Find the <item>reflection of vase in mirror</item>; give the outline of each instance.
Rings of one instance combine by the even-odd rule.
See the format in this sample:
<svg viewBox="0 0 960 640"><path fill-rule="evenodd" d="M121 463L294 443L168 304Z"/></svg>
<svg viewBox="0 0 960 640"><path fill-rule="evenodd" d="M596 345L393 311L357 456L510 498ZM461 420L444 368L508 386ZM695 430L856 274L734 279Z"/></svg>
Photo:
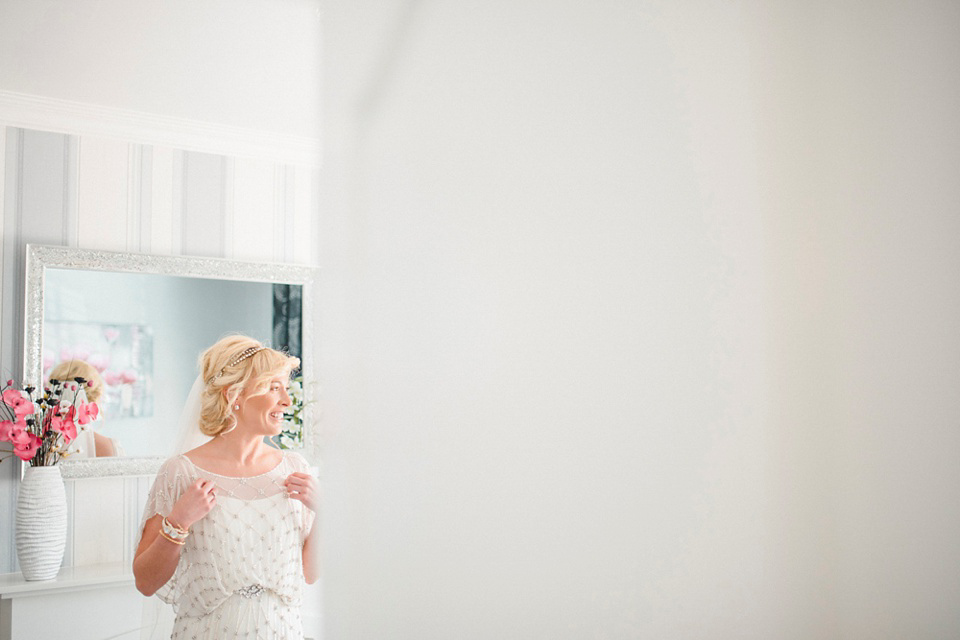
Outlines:
<svg viewBox="0 0 960 640"><path fill-rule="evenodd" d="M104 392L104 381L97 367L83 360L71 359L58 363L50 372L48 379L49 383L56 381L66 384L77 384L82 386L87 400L97 405ZM115 440L100 433L96 430L102 420L102 415L98 414L95 420L82 425L77 425L77 436L69 445L67 458L77 459L81 458L106 457L123 455L123 449Z"/></svg>

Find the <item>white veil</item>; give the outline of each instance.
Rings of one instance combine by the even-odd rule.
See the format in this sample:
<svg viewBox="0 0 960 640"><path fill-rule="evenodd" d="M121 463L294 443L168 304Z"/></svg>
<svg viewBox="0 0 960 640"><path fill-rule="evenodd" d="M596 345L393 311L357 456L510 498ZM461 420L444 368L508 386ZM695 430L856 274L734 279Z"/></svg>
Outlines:
<svg viewBox="0 0 960 640"><path fill-rule="evenodd" d="M199 422L201 406L201 397L206 385L202 375L198 375L192 386L185 402L179 421L177 438L175 442L174 455L179 455L209 441L213 438L204 434L199 430Z"/></svg>

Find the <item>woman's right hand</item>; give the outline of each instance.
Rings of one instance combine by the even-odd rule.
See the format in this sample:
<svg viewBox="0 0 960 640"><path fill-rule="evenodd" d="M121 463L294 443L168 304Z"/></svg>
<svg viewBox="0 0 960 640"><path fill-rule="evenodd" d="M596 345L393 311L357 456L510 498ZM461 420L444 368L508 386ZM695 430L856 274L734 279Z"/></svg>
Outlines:
<svg viewBox="0 0 960 640"><path fill-rule="evenodd" d="M175 504L167 518L170 523L185 530L207 515L215 505L216 499L215 494L216 484L209 480L200 479L191 485Z"/></svg>

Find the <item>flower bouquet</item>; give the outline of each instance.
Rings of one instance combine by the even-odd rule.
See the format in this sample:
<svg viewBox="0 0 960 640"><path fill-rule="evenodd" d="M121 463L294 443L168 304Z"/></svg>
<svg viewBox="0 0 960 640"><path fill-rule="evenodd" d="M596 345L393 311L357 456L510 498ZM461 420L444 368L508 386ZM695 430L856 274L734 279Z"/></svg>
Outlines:
<svg viewBox="0 0 960 640"><path fill-rule="evenodd" d="M12 380L8 381L0 394L0 442L11 442L12 448L11 453L34 467L55 465L63 458L69 455L68 446L78 435L78 424L81 428L96 418L99 412L97 404L87 401L84 389L89 384L84 379L78 377L71 381L52 380L41 396L35 399L35 387L28 386L21 390L14 388Z"/></svg>

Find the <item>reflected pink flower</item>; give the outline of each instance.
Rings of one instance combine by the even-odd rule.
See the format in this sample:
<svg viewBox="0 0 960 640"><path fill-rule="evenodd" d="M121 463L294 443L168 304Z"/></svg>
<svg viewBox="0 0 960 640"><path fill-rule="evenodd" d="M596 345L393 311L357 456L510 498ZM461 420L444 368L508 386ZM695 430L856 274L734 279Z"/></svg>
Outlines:
<svg viewBox="0 0 960 640"><path fill-rule="evenodd" d="M75 359L87 361L90 356L92 352L92 348L87 345L79 345L74 348L73 354Z"/></svg>
<svg viewBox="0 0 960 640"><path fill-rule="evenodd" d="M104 338L110 343L114 342L119 336L119 330L113 327L106 327L103 331Z"/></svg>
<svg viewBox="0 0 960 640"><path fill-rule="evenodd" d="M65 347L61 349L59 356L60 361L65 361L73 359L74 357L72 349L68 347Z"/></svg>
<svg viewBox="0 0 960 640"><path fill-rule="evenodd" d="M110 357L97 353L90 356L87 361L89 364L95 368L102 374L110 364Z"/></svg>
<svg viewBox="0 0 960 640"><path fill-rule="evenodd" d="M122 383L122 378L120 374L110 370L108 370L101 373L105 383L110 386L115 386Z"/></svg>
<svg viewBox="0 0 960 640"><path fill-rule="evenodd" d="M139 377L138 372L133 369L125 369L120 375L123 382L128 384L132 384L138 381Z"/></svg>

